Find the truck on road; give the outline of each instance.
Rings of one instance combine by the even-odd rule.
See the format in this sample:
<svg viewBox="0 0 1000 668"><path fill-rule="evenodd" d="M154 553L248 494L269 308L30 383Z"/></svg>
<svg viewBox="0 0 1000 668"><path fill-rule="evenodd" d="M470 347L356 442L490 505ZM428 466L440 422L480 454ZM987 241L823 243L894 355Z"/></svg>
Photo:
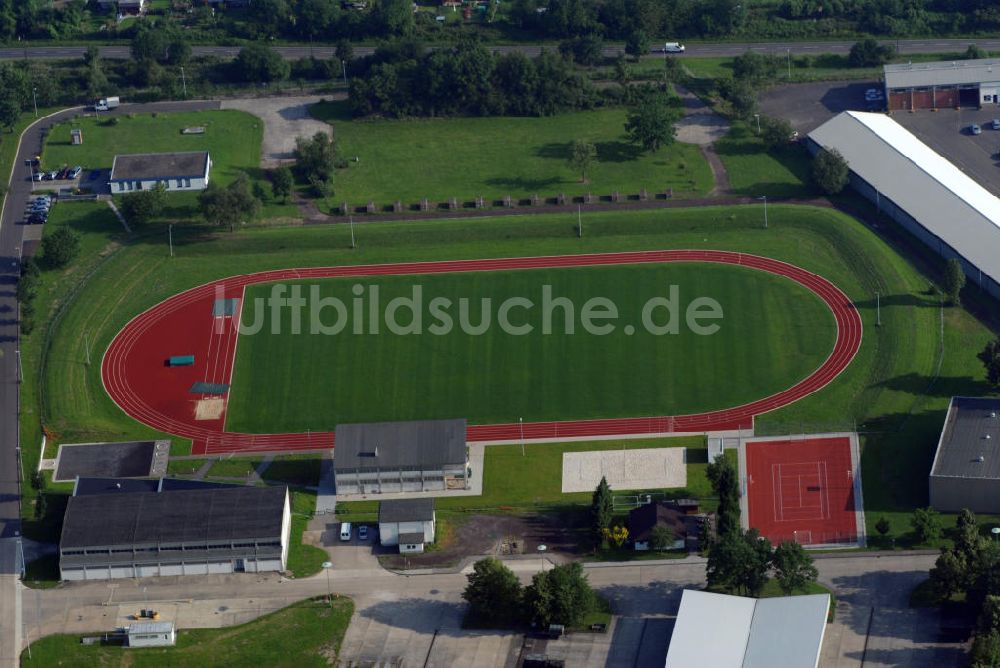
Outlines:
<svg viewBox="0 0 1000 668"><path fill-rule="evenodd" d="M117 107L120 106L120 99L117 95L113 97L103 98L97 101L94 106L94 111L108 111Z"/></svg>

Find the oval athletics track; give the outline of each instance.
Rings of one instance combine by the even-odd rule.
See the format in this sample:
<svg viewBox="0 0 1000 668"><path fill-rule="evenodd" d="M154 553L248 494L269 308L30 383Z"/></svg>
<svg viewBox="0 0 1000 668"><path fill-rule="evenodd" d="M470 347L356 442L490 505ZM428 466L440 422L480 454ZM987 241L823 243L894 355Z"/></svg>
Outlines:
<svg viewBox="0 0 1000 668"><path fill-rule="evenodd" d="M238 338L236 325L246 285L296 279L446 273L675 262L717 263L744 266L789 278L815 293L832 311L837 327L837 339L829 356L811 375L786 390L737 407L690 415L478 425L468 427L468 441L516 441L523 437L528 440L717 431L752 427L755 416L786 406L825 387L847 367L860 348L863 330L861 317L851 300L830 281L796 266L765 257L727 251L699 250L652 251L348 266L277 270L230 277L179 293L133 318L112 341L102 360L102 381L107 392L124 413L157 430L193 440L193 454L303 450L333 447L333 432L250 434L225 431L225 394L195 393L193 383L202 382L226 385L230 382ZM235 315L221 316L212 313L218 299L238 300ZM165 362L169 356L195 354L196 365L170 368Z"/></svg>

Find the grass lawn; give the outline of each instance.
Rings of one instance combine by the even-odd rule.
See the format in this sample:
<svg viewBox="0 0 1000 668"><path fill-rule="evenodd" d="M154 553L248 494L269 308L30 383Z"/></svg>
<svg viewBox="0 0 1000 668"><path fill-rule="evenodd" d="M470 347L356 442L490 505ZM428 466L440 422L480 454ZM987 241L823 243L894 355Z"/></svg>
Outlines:
<svg viewBox="0 0 1000 668"><path fill-rule="evenodd" d="M242 111L217 111L132 114L113 117L119 122L112 125L106 117L81 118L56 125L48 132L42 154L43 169L57 169L65 165L81 165L85 171L93 169L110 169L116 154L209 150L212 161L211 179L222 185L228 184L242 171L264 187L265 194L271 191L260 167L263 122L258 118ZM162 219L197 218L197 193L170 193ZM267 201L262 212L264 218L296 215L296 208L292 205ZM70 131L73 127L83 129L84 144L75 146L70 143ZM182 134L183 128L202 125L208 129L204 134Z"/></svg>
<svg viewBox="0 0 1000 668"><path fill-rule="evenodd" d="M625 110L605 109L537 118L461 118L409 120L350 120L345 103L320 103L311 108L313 115L332 124L342 155L349 158L349 167L338 171L329 205L336 206L344 200L356 205L372 201L384 206L397 200L414 205L426 196L431 202L445 202L452 197L467 201L479 196L495 200L507 195L517 198L584 194L637 193L644 187L651 193L673 188L676 195L706 193L712 186L712 173L696 146L676 143L653 154L642 154L624 138ZM580 175L566 163L573 140L584 139L596 145L598 155L587 184L580 183Z"/></svg>
<svg viewBox="0 0 1000 668"><path fill-rule="evenodd" d="M207 477L219 477L240 478L249 479L256 468L261 462L261 458L226 458L214 462L207 473Z"/></svg>
<svg viewBox="0 0 1000 668"><path fill-rule="evenodd" d="M755 134L756 128L741 122L735 122L727 136L716 143L716 151L724 163L733 193L755 197L765 196L774 197L808 197L820 194L813 184L811 178L811 160L804 146L792 144L772 152L766 152L762 142Z"/></svg>
<svg viewBox="0 0 1000 668"><path fill-rule="evenodd" d="M926 478L950 395L981 395L987 392L976 353L992 333L963 309L944 309L944 340L941 336L939 299L927 290L936 269L922 250L908 246L905 259L895 247L857 221L832 209L770 205L770 229L762 230L760 205L643 211L601 211L585 215L585 238L575 236L576 215L552 214L491 219L375 223L355 226L359 247L352 251L346 225L251 229L237 234L196 229L174 229L176 258L169 259L165 238L144 237L103 256L85 254L64 271L42 273L50 295L60 295L66 306L57 322L47 322L40 316L36 332L22 341L25 379L22 418L25 471L37 465L41 423L58 433L57 442L140 439L157 436L122 413L103 392L98 364L85 365L87 344L97 360L113 337L132 316L182 290L221 277L274 268L672 248L714 248L757 253L798 264L833 281L857 304L865 325L864 340L856 361L829 386L789 407L759 417L756 427L763 433L784 433L858 426L864 433L862 461L866 515L872 523L882 514L900 517L893 530L908 531L906 516L915 507L927 504ZM114 223L84 228L87 248L104 248L115 241ZM41 332L51 329L47 359L58 361L40 367ZM875 290L880 291L882 327L875 327ZM880 235L898 235L898 230L888 223L880 225ZM188 444L174 438L174 455L183 454ZM58 205L52 218L70 212L73 207ZM25 347L36 351L29 364Z"/></svg>
<svg viewBox="0 0 1000 668"><path fill-rule="evenodd" d="M380 278L364 281L370 293L377 287L381 303L409 296L419 285L423 305L444 297L454 304L455 328L446 335L433 334L434 316L420 306L423 333L392 334L384 324L377 335L352 333L368 319L348 324L340 335L321 335L293 329L289 308L278 332L269 326L240 338L226 427L232 431L268 433L334 429L338 423L464 417L472 423L512 422L519 416L528 421L666 414L679 415L739 405L787 388L819 366L832 349L837 329L827 306L807 289L786 279L747 268L723 265L671 264ZM706 295L720 303L724 317L716 334L702 335L680 323L679 334L654 334L642 326L641 311L651 299L668 295L668 286L678 286L678 321L691 299ZM593 296L609 297L621 314L610 335L591 334L562 309L552 309L551 327L544 326L543 286L550 286L553 297L567 297L578 311ZM513 335L498 326L474 333L458 325L460 299L471 301L469 322L476 324L497 306L480 309L480 299L489 298L497 305L515 297L531 299L536 308L520 310L510 321L534 328L529 335ZM301 284L305 296L315 287L322 299L336 298L349 305L357 279L337 279ZM245 304L265 303L272 285L248 287ZM265 312L247 306L242 317L248 327ZM312 322L309 304L302 313L302 322ZM413 315L403 312L396 322L409 323Z"/></svg>
<svg viewBox="0 0 1000 668"><path fill-rule="evenodd" d="M196 473L204 464L206 460L198 459L191 460L183 459L172 459L168 461L167 473L171 475L190 475Z"/></svg>
<svg viewBox="0 0 1000 668"><path fill-rule="evenodd" d="M303 601L243 625L218 629L195 629L178 631L176 647L162 648L127 649L119 646L84 646L80 644L81 634L49 636L31 644L31 659L26 648L21 657L22 666L89 668L127 666L131 668L156 668L170 666L197 666L205 668L234 668L246 666L293 667L321 667L329 665L338 652L354 609L353 603L349 598L339 597L330 602L324 597Z"/></svg>
<svg viewBox="0 0 1000 668"><path fill-rule="evenodd" d="M675 447L689 448L687 469L688 481L686 488L670 490L671 496L680 497L708 498L713 494L705 473L707 462L707 446L705 438L700 436L670 438L533 444L527 444L522 455L520 445L498 445L485 447L483 492L481 496L436 498L435 507L437 511L480 512L511 512L538 511L566 505L585 505L591 502L592 492L562 493L561 486L563 454L567 452ZM337 503L337 521L373 521L377 514L378 501L356 501Z"/></svg>
<svg viewBox="0 0 1000 668"><path fill-rule="evenodd" d="M299 490L291 490L291 510L292 514L287 569L293 577L302 578L316 574L322 569L322 565L328 558L327 553L322 549L312 545L303 544L302 540L303 534L309 521L315 512L316 498L315 494Z"/></svg>

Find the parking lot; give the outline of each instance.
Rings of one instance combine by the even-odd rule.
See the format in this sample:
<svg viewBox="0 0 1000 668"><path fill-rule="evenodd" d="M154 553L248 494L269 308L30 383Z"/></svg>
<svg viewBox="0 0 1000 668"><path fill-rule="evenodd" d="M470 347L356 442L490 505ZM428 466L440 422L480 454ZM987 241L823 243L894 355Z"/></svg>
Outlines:
<svg viewBox="0 0 1000 668"><path fill-rule="evenodd" d="M1000 195L1000 130L991 129L992 118L1000 118L1000 106L981 109L944 109L937 111L895 112L892 118L995 195ZM865 101L865 90L880 86L879 82L826 82L820 83L785 85L775 87L760 94L761 114L787 119L799 133L806 134L837 114L846 110L869 111L873 105ZM973 135L969 129L972 124L978 124L982 129L981 135Z"/></svg>

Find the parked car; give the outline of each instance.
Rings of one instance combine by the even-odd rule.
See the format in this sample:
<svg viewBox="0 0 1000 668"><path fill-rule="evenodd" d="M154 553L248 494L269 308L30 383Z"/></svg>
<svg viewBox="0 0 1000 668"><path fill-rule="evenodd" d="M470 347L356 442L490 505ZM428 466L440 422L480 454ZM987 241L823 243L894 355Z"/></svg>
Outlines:
<svg viewBox="0 0 1000 668"><path fill-rule="evenodd" d="M37 172L37 171L32 173L32 180L35 181L42 181L44 176L42 172Z"/></svg>
<svg viewBox="0 0 1000 668"><path fill-rule="evenodd" d="M880 101L884 99L884 92L880 89L875 88L871 88L866 90L865 95L865 100L869 102Z"/></svg>
<svg viewBox="0 0 1000 668"><path fill-rule="evenodd" d="M58 176L58 171L53 170L53 171L46 172L44 178L46 180L56 180L57 174Z"/></svg>
<svg viewBox="0 0 1000 668"><path fill-rule="evenodd" d="M69 171L68 178L71 179L75 179L79 177L82 172L82 166L75 166Z"/></svg>
<svg viewBox="0 0 1000 668"><path fill-rule="evenodd" d="M44 224L47 220L47 215L43 214L31 214L28 218L27 222L30 224Z"/></svg>
<svg viewBox="0 0 1000 668"><path fill-rule="evenodd" d="M367 525L360 525L358 528L358 539L362 541L368 540L369 534Z"/></svg>
<svg viewBox="0 0 1000 668"><path fill-rule="evenodd" d="M969 129L972 135L979 135L983 132L982 131L981 127L977 124L972 124Z"/></svg>
<svg viewBox="0 0 1000 668"><path fill-rule="evenodd" d="M993 119L991 125L992 129L995 130L1000 130L1000 119Z"/></svg>
<svg viewBox="0 0 1000 668"><path fill-rule="evenodd" d="M70 170L67 166L65 166L58 171L57 180L63 180L67 179L69 174Z"/></svg>

